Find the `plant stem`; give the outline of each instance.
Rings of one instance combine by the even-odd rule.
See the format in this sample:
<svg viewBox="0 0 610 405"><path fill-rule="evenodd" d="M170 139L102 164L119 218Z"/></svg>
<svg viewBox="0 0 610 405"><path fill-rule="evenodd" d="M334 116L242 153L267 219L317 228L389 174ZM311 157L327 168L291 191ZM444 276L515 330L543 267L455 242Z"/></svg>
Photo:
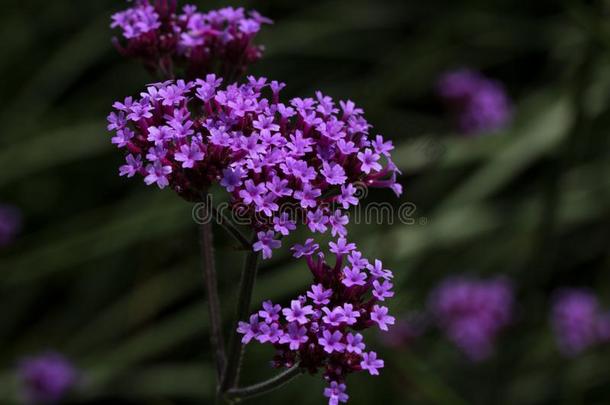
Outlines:
<svg viewBox="0 0 610 405"><path fill-rule="evenodd" d="M264 394L276 390L304 372L299 367L299 363L289 369L275 376L268 380L246 387L229 389L226 394L225 397L230 400L237 400L244 399Z"/></svg>
<svg viewBox="0 0 610 405"><path fill-rule="evenodd" d="M237 331L237 325L239 321L245 319L249 314L249 309L257 271L259 254L250 250L246 258L241 276L240 285L237 298L236 319L233 327L231 339L229 343L228 356L226 366L222 380L221 391L226 392L236 385L238 377L242 354L242 347L240 334Z"/></svg>
<svg viewBox="0 0 610 405"><path fill-rule="evenodd" d="M214 217L217 223L223 227L228 233L232 235L235 240L239 243L241 248L248 250L251 250L251 243L235 225L222 211L219 211L214 207L212 205L211 209Z"/></svg>
<svg viewBox="0 0 610 405"><path fill-rule="evenodd" d="M212 227L210 222L200 224L200 231L201 249L205 291L207 296L208 309L211 328L210 338L216 364L219 385L225 365L225 359L224 342L222 334L222 325L216 273L214 263L214 257Z"/></svg>

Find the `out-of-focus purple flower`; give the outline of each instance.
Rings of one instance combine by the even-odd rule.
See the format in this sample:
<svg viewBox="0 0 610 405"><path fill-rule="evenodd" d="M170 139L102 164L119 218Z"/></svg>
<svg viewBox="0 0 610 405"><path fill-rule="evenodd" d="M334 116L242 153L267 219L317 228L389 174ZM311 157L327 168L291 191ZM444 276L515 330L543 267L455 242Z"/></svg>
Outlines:
<svg viewBox="0 0 610 405"><path fill-rule="evenodd" d="M464 352L467 357L474 361L484 360L492 354L497 335L508 325L512 316L514 301L514 294L511 284L504 278L497 278L489 280L483 280L460 277L450 277L442 282L430 295L429 300L430 311L449 339Z"/></svg>
<svg viewBox="0 0 610 405"><path fill-rule="evenodd" d="M242 8L228 7L203 13L192 5L185 5L181 11L177 9L177 0L140 0L134 2L133 6L112 16L111 27L121 30L121 35L113 40L115 46L122 55L140 60L149 71L160 74L166 78L172 78L178 69L183 69L182 77L201 77L208 73L217 73L227 78L244 73L247 67L261 58L264 48L253 43L254 39L260 30L262 24L269 24L273 22L254 11L247 12ZM202 96L206 94L206 89L201 89ZM164 105L170 105L167 98Z"/></svg>
<svg viewBox="0 0 610 405"><path fill-rule="evenodd" d="M558 347L564 355L571 357L579 354L596 344L606 341L610 338L610 319L607 314L602 313L597 297L590 290L574 288L567 288L556 291L551 316L551 321Z"/></svg>
<svg viewBox="0 0 610 405"><path fill-rule="evenodd" d="M0 248L10 244L21 229L22 225L22 218L19 209L13 206L0 204Z"/></svg>
<svg viewBox="0 0 610 405"><path fill-rule="evenodd" d="M443 73L437 83L437 94L446 104L451 112L459 130L466 134L475 134L483 132L490 132L504 128L510 122L512 114L511 103L503 86L497 81L490 79L475 71L468 69L461 69Z"/></svg>
<svg viewBox="0 0 610 405"><path fill-rule="evenodd" d="M53 352L48 352L35 357L29 357L22 360L18 366L18 377L21 387L21 394L25 402L31 404L54 404L60 402L78 382L79 374L74 365L61 354Z"/></svg>

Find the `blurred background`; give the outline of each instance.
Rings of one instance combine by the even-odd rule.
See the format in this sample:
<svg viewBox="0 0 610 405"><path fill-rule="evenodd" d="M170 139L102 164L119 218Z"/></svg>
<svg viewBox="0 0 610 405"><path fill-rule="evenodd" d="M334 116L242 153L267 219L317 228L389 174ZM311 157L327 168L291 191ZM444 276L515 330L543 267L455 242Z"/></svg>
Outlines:
<svg viewBox="0 0 610 405"><path fill-rule="evenodd" d="M610 404L610 349L602 344L568 358L558 350L549 319L553 292L562 287L584 287L593 291L603 308L610 309L610 44L609 3L543 0L533 2L497 1L312 0L307 2L257 1L229 3L254 8L276 21L263 29L257 43L266 44L266 55L249 72L289 83L284 96L311 96L317 88L338 99L351 99L364 109L375 130L395 143L394 157L403 174L404 193L399 201L390 191L371 191L368 201L412 202L416 207L411 224L358 225L350 228L351 237L371 259L377 257L394 270L397 294L389 305L397 318L424 311L430 290L449 275L466 275L485 279L503 275L512 281L517 298L512 323L497 337L495 353L483 361L472 362L437 329L390 346L373 334L366 337L387 362L381 376L353 375L347 380L351 404ZM138 93L151 79L136 61L123 60L111 46L110 14L126 7L124 1L3 1L0 28L0 93L0 203L19 209L22 230L0 248L0 403L18 403L19 382L14 371L20 359L50 350L62 352L85 375L82 384L66 402L90 404L181 404L212 403L214 380L195 226L191 218L191 206L170 192L145 187L141 180L118 178L121 156L110 143L105 120L113 102ZM501 82L514 103L512 123L497 132L463 135L457 132L434 88L440 73L467 66ZM282 250L262 266L254 294L253 308L266 298L285 303L308 286L311 276ZM232 312L241 259L222 230L216 228L217 256L225 321ZM324 404L322 378L304 376L282 389L250 403L255 404ZM250 384L275 373L268 365L272 348L254 344L248 346L242 381ZM225 2L193 0L203 10L229 5Z"/></svg>

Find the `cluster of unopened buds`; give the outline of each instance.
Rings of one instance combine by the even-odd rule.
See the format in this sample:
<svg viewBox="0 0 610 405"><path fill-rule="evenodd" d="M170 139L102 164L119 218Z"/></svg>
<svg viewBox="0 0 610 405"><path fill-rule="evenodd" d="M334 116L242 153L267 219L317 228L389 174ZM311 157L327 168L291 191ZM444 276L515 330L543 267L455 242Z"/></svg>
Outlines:
<svg viewBox="0 0 610 405"><path fill-rule="evenodd" d="M393 145L380 135L373 135L361 109L350 100L337 102L318 90L313 97L282 100L280 95L285 83L249 76L245 82L232 82L235 72L242 73L248 64L260 57L260 48L251 43L261 24L271 22L255 12L229 8L202 14L188 5L177 15L175 1L138 1L132 8L113 16L113 25L122 28L125 41L119 47L125 54L137 57L166 78L172 78L169 68L181 63L186 70L186 80L170 80L149 85L139 96L114 103L114 110L108 117L108 129L113 132L112 143L125 152L125 162L119 170L121 176L141 175L146 184L171 189L188 201L202 201L211 186L218 184L228 192L233 213L246 218L256 236L249 248L268 259L281 245L281 239L303 224L313 234L331 234L327 255L335 257L330 263L313 238L291 248L294 257L306 262L314 278L311 288L285 308L266 300L262 309L237 326L244 345L253 340L274 345L277 351L273 364L278 368L297 368L314 373L322 370L328 385L324 392L331 405L347 401L345 378L349 373L365 370L376 376L384 364L374 351L367 350L361 331L374 326L386 332L394 322L383 302L393 296L392 274L378 259L370 263L347 238L348 210L358 204L362 189L371 187L388 188L400 196L403 187L395 180L399 172L390 155ZM212 65L222 66L218 71Z"/></svg>
<svg viewBox="0 0 610 405"><path fill-rule="evenodd" d="M179 71L187 78L194 78L206 73L215 72L231 79L243 74L248 66L261 58L264 47L254 44L254 39L263 24L272 24L271 20L254 11L246 13L243 8L228 7L204 13L200 12L195 5L186 5L179 11L176 0L135 0L131 7L112 16L112 27L121 29L121 37L113 39L115 46L122 55L140 60L148 70L166 78L173 78Z"/></svg>

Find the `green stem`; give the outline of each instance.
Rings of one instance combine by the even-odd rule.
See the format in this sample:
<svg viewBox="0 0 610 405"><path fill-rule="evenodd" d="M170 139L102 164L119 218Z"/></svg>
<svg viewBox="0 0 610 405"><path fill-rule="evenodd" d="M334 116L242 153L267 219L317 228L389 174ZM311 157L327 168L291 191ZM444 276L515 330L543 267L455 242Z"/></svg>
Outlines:
<svg viewBox="0 0 610 405"><path fill-rule="evenodd" d="M239 388L233 388L228 390L225 397L230 400L240 400L268 393L281 387L303 373L303 369L299 368L299 363L289 369L275 376L268 380L247 387Z"/></svg>
<svg viewBox="0 0 610 405"><path fill-rule="evenodd" d="M241 364L242 350L241 337L237 330L237 325L240 320L246 319L249 314L251 299L257 271L259 254L251 249L246 258L241 276L236 312L236 319L233 327L231 339L229 343L228 356L225 370L222 378L221 391L226 392L237 384L239 369Z"/></svg>
<svg viewBox="0 0 610 405"><path fill-rule="evenodd" d="M222 334L222 326L220 306L214 260L212 225L209 221L200 225L200 231L201 249L205 291L207 296L208 310L211 329L210 338L216 364L218 378L219 381L225 366L225 361L224 340Z"/></svg>

